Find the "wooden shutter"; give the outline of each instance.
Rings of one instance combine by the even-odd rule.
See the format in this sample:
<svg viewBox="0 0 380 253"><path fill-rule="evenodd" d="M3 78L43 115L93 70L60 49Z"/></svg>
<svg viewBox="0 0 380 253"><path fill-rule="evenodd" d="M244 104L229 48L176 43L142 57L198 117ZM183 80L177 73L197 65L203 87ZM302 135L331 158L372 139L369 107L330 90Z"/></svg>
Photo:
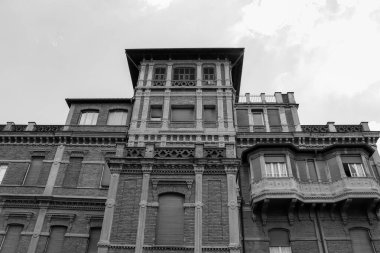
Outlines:
<svg viewBox="0 0 380 253"><path fill-rule="evenodd" d="M181 107L177 108L176 107L172 108L172 118L171 116L172 121L194 121L194 109L193 107L189 107L185 108L186 107L180 108Z"/></svg>
<svg viewBox="0 0 380 253"><path fill-rule="evenodd" d="M374 252L372 244L367 230L363 229L351 229L350 232L351 241L352 243L353 253L372 253Z"/></svg>
<svg viewBox="0 0 380 253"><path fill-rule="evenodd" d="M63 245L64 241L64 237L67 228L64 226L52 226L50 232L50 236L48 242L46 253L60 253L62 250Z"/></svg>
<svg viewBox="0 0 380 253"><path fill-rule="evenodd" d="M267 110L268 116L269 125L274 126L280 126L281 124L279 113L277 109L269 109Z"/></svg>
<svg viewBox="0 0 380 253"><path fill-rule="evenodd" d="M21 233L23 229L23 225L10 224L12 225L8 225L7 232L1 248L1 253L16 253L18 249L19 242L21 235Z"/></svg>
<svg viewBox="0 0 380 253"><path fill-rule="evenodd" d="M69 161L70 162L66 170L64 178L63 185L65 187L76 187L78 183L80 173L81 169L82 163L83 158L79 157L71 157Z"/></svg>
<svg viewBox="0 0 380 253"><path fill-rule="evenodd" d="M288 232L286 230L278 229L273 229L269 231L270 245L270 247L289 247L290 245Z"/></svg>
<svg viewBox="0 0 380 253"><path fill-rule="evenodd" d="M249 126L248 113L249 112L245 109L238 109L237 111L236 109L237 115L237 120L238 126L242 127Z"/></svg>
<svg viewBox="0 0 380 253"><path fill-rule="evenodd" d="M97 253L98 251L97 243L99 242L101 232L101 228L91 228L90 231L90 235L88 245L87 253Z"/></svg>
<svg viewBox="0 0 380 253"><path fill-rule="evenodd" d="M38 181L38 179L40 175L43 164L43 157L33 157L31 163L25 180L24 185L36 185Z"/></svg>
<svg viewBox="0 0 380 253"><path fill-rule="evenodd" d="M183 204L184 200L182 196L177 194L173 194L165 194L160 196L159 201L159 209L157 225L158 225L157 232L157 244L164 245L182 245L184 242L184 211Z"/></svg>
<svg viewBox="0 0 380 253"><path fill-rule="evenodd" d="M101 182L101 186L104 187L108 187L110 183L110 177L111 175L109 167L106 165L104 165L103 173Z"/></svg>

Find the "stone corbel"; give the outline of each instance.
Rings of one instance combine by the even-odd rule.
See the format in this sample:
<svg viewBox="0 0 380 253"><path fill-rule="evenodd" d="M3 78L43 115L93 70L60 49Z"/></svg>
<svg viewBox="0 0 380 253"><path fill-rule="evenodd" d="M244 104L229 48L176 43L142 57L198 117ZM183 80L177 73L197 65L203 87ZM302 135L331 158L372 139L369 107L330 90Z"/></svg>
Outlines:
<svg viewBox="0 0 380 253"><path fill-rule="evenodd" d="M373 225L373 221L377 218L373 213L373 212L378 204L379 204L380 200L378 199L373 199L371 203L369 205L366 211L367 216L369 224L372 225Z"/></svg>
<svg viewBox="0 0 380 253"><path fill-rule="evenodd" d="M263 226L265 226L267 222L267 212L270 200L269 199L265 199L262 205L261 213L261 217Z"/></svg>
<svg viewBox="0 0 380 253"><path fill-rule="evenodd" d="M347 211L352 201L352 199L346 199L343 204L340 210L341 217L344 225L348 224L347 223L348 215L347 216Z"/></svg>
<svg viewBox="0 0 380 253"><path fill-rule="evenodd" d="M292 199L290 202L288 209L288 218L290 226L292 226L294 223L294 217L295 215L294 216L295 209L294 211L297 201L297 199Z"/></svg>

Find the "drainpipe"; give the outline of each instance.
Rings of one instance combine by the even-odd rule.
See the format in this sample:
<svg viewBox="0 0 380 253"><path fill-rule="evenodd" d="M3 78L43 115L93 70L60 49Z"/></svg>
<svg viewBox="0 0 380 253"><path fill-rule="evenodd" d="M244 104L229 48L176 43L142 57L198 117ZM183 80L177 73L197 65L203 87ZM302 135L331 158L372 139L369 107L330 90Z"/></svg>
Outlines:
<svg viewBox="0 0 380 253"><path fill-rule="evenodd" d="M324 253L328 253L328 250L326 242L321 224L319 215L318 210L316 207L314 210L315 211L315 215L316 219L314 221L314 226L316 231L318 242L319 251Z"/></svg>

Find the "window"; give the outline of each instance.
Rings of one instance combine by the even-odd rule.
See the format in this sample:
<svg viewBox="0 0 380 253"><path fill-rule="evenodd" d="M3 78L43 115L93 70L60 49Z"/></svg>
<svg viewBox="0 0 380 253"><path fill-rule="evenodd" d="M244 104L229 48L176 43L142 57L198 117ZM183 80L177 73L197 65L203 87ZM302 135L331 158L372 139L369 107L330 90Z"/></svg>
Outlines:
<svg viewBox="0 0 380 253"><path fill-rule="evenodd" d="M150 109L150 120L155 121L160 121L162 117L162 106L160 105L152 105Z"/></svg>
<svg viewBox="0 0 380 253"><path fill-rule="evenodd" d="M159 207L157 219L157 233L156 237L157 241L157 244L164 245L182 245L184 242L184 209L183 205L184 199L183 195L178 194L174 193L168 193L160 195L159 200Z"/></svg>
<svg viewBox="0 0 380 253"><path fill-rule="evenodd" d="M353 228L355 229L350 229L350 236L352 244L353 253L373 253L374 249L371 240L367 229L361 228Z"/></svg>
<svg viewBox="0 0 380 253"><path fill-rule="evenodd" d="M97 253L98 251L98 249L97 244L100 238L101 230L101 228L99 227L95 227L90 229L88 244L87 253Z"/></svg>
<svg viewBox="0 0 380 253"><path fill-rule="evenodd" d="M32 160L27 173L24 183L24 185L37 185L38 183L43 165L43 161L44 157L32 157Z"/></svg>
<svg viewBox="0 0 380 253"><path fill-rule="evenodd" d="M110 112L107 121L107 125L126 125L127 121L127 111L123 110L115 110Z"/></svg>
<svg viewBox="0 0 380 253"><path fill-rule="evenodd" d="M63 186L66 187L77 187L78 181L79 181L79 177L82 165L83 158L81 157L71 157L69 160L69 164L67 167L63 181Z"/></svg>
<svg viewBox="0 0 380 253"><path fill-rule="evenodd" d="M286 230L280 229L273 229L269 231L269 234L270 243L269 252L272 253L289 253L293 252L291 250L288 232Z"/></svg>
<svg viewBox="0 0 380 253"><path fill-rule="evenodd" d="M363 167L362 161L360 156L343 156L341 157L342 161L344 170L347 177L366 177L366 174Z"/></svg>
<svg viewBox="0 0 380 253"><path fill-rule="evenodd" d="M171 121L183 122L187 122L194 121L194 107L192 106L173 106L171 112Z"/></svg>
<svg viewBox="0 0 380 253"><path fill-rule="evenodd" d="M7 165L0 165L0 184L2 183L6 173L6 171L8 167Z"/></svg>
<svg viewBox="0 0 380 253"><path fill-rule="evenodd" d="M204 113L203 117L204 121L215 122L217 121L217 116L216 112L215 107L214 105L205 105L204 108Z"/></svg>
<svg viewBox="0 0 380 253"><path fill-rule="evenodd" d="M110 171L109 167L106 165L104 165L103 168L103 170L101 182L101 187L109 187L111 174Z"/></svg>
<svg viewBox="0 0 380 253"><path fill-rule="evenodd" d="M155 69L154 76L154 80L165 80L166 68L164 67L158 67L156 68Z"/></svg>
<svg viewBox="0 0 380 253"><path fill-rule="evenodd" d="M52 226L50 230L50 235L46 249L46 253L58 253L62 252L62 250L64 243L65 236L67 228L64 226Z"/></svg>
<svg viewBox="0 0 380 253"><path fill-rule="evenodd" d="M256 126L262 126L264 125L264 121L263 112L261 111L252 111L253 124Z"/></svg>
<svg viewBox="0 0 380 253"><path fill-rule="evenodd" d="M267 110L268 116L269 125L274 126L280 126L281 124L279 113L278 109L269 109Z"/></svg>
<svg viewBox="0 0 380 253"><path fill-rule="evenodd" d="M187 67L183 67L179 68L175 68L174 71L174 76L173 80L195 80L195 68Z"/></svg>
<svg viewBox="0 0 380 253"><path fill-rule="evenodd" d="M275 178L282 177L286 177L288 176L287 169L285 161L285 157L281 156L265 156L265 176L268 177L277 177Z"/></svg>
<svg viewBox="0 0 380 253"><path fill-rule="evenodd" d="M80 119L79 125L96 125L98 116L98 112L96 111L84 111L86 112L82 112Z"/></svg>
<svg viewBox="0 0 380 253"><path fill-rule="evenodd" d="M206 80L215 80L215 69L212 67L204 67L203 70L203 79Z"/></svg>
<svg viewBox="0 0 380 253"><path fill-rule="evenodd" d="M21 234L21 233L23 229L23 225L15 224L11 224L7 226L7 228L5 237L3 240L1 247L1 252L12 253L17 253L18 251L18 247Z"/></svg>

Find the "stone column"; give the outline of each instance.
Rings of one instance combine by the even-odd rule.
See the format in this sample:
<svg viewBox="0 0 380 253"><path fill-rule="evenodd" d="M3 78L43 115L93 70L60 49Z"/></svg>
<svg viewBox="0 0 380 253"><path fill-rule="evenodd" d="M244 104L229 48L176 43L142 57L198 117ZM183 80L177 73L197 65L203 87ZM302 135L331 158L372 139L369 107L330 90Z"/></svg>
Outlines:
<svg viewBox="0 0 380 253"><path fill-rule="evenodd" d="M228 199L229 222L229 232L230 240L229 247L231 253L240 253L240 238L239 221L238 219L239 215L239 211L237 199L237 190L236 181L237 165L225 165L225 169L227 176Z"/></svg>
<svg viewBox="0 0 380 253"><path fill-rule="evenodd" d="M201 62L197 62L197 69L196 74L197 82L196 86L202 86L202 64Z"/></svg>
<svg viewBox="0 0 380 253"><path fill-rule="evenodd" d="M152 85L153 73L154 63L149 63L148 73L146 86L149 87L153 86Z"/></svg>
<svg viewBox="0 0 380 253"><path fill-rule="evenodd" d="M230 89L225 92L226 96L227 117L228 129L230 131L234 131L233 116L233 95Z"/></svg>
<svg viewBox="0 0 380 253"><path fill-rule="evenodd" d="M137 127L138 115L139 113L142 96L142 90L138 89L135 93L135 99L133 107L133 111L132 113L130 127L129 129L135 130Z"/></svg>
<svg viewBox="0 0 380 253"><path fill-rule="evenodd" d="M111 232L113 220L115 205L118 185L119 183L119 178L122 167L122 165L114 166L116 165L111 165L110 169L111 171L111 176L109 188L108 193L104 215L101 234L100 239L98 245L98 253L108 253L108 248Z"/></svg>
<svg viewBox="0 0 380 253"><path fill-rule="evenodd" d="M216 76L217 86L222 86L221 68L221 64L222 63L218 62L216 64Z"/></svg>
<svg viewBox="0 0 380 253"><path fill-rule="evenodd" d="M168 129L169 118L170 106L170 89L166 89L165 91L164 98L163 110L162 123L162 129Z"/></svg>
<svg viewBox="0 0 380 253"><path fill-rule="evenodd" d="M149 107L150 97L150 90L146 89L148 90L145 90L143 106L142 110L141 121L140 128L141 130L145 130L146 128L146 123L148 116Z"/></svg>
<svg viewBox="0 0 380 253"><path fill-rule="evenodd" d="M224 128L224 119L223 102L223 91L220 89L218 89L217 92L217 97L218 115L218 128L219 130L223 130Z"/></svg>
<svg viewBox="0 0 380 253"><path fill-rule="evenodd" d="M53 162L53 163L51 166L50 172L48 178L43 194L44 195L52 195L55 183L58 173L61 162L63 157L65 145L61 145L57 147L57 148Z"/></svg>
<svg viewBox="0 0 380 253"><path fill-rule="evenodd" d="M196 128L197 130L201 130L203 127L202 123L203 111L202 91L201 89L197 89L196 94Z"/></svg>
<svg viewBox="0 0 380 253"><path fill-rule="evenodd" d="M137 87L143 87L145 74L146 70L146 63L142 63L139 74Z"/></svg>
<svg viewBox="0 0 380 253"><path fill-rule="evenodd" d="M225 71L224 70L225 74L225 86L231 86L230 73L230 65L229 61L226 61L224 65Z"/></svg>
<svg viewBox="0 0 380 253"><path fill-rule="evenodd" d="M166 86L171 86L172 77L172 73L173 65L172 63L168 63L167 66L167 71L166 82Z"/></svg>
<svg viewBox="0 0 380 253"><path fill-rule="evenodd" d="M152 170L152 164L144 164L142 165L143 177L142 188L141 197L139 205L140 206L139 211L139 215L137 232L136 241L135 253L142 253L143 251L144 238L144 234L146 218L148 195L149 186L150 174Z"/></svg>
<svg viewBox="0 0 380 253"><path fill-rule="evenodd" d="M40 204L40 207L36 223L34 229L33 234L30 241L27 253L35 253L38 245L38 243L43 226L45 217L47 212L48 206L47 204Z"/></svg>
<svg viewBox="0 0 380 253"><path fill-rule="evenodd" d="M270 128L268 116L267 109L265 108L263 108L264 123L265 123L266 132L270 132Z"/></svg>
<svg viewBox="0 0 380 253"><path fill-rule="evenodd" d="M195 213L194 230L195 234L194 235L194 242L195 240L194 251L196 253L202 253L202 205L203 207L202 198L202 178L204 170L204 166L202 165L194 165L195 179Z"/></svg>

